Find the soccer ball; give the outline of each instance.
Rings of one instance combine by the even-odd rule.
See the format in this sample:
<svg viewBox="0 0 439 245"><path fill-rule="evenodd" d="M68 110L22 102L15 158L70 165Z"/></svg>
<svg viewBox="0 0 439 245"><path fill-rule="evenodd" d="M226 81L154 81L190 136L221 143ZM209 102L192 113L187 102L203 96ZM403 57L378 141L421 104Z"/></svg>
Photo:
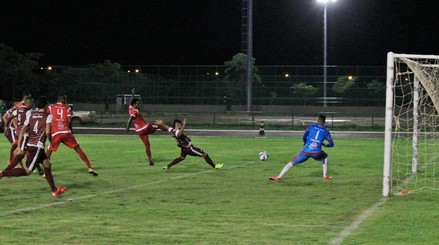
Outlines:
<svg viewBox="0 0 439 245"><path fill-rule="evenodd" d="M267 152L265 151L263 151L259 153L259 158L262 162L263 161L267 160L269 156Z"/></svg>

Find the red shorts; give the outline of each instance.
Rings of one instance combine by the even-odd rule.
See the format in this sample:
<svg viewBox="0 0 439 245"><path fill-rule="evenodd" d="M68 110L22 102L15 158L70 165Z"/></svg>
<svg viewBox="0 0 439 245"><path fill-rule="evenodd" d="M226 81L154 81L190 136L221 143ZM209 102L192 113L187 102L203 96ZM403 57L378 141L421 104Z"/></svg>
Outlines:
<svg viewBox="0 0 439 245"><path fill-rule="evenodd" d="M149 144L149 139L148 135L153 133L158 129L158 125L149 123L147 127L146 128L142 130L137 132L142 141L145 145Z"/></svg>
<svg viewBox="0 0 439 245"><path fill-rule="evenodd" d="M50 151L57 151L58 147L59 147L60 143L62 143L68 147L72 149L78 146L80 146L79 145L74 136L72 133L62 133L64 134L59 134L52 137L52 143L49 148Z"/></svg>

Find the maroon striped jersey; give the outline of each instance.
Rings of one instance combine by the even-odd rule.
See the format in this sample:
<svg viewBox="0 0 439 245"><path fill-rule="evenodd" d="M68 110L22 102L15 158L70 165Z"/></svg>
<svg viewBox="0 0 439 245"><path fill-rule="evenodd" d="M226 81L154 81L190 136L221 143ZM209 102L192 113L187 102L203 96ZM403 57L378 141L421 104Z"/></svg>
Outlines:
<svg viewBox="0 0 439 245"><path fill-rule="evenodd" d="M46 130L46 124L52 122L52 115L47 114L45 111L41 111L39 110L37 111L29 110L26 115L26 119L24 125L28 126L29 138L27 146L32 146L40 148L44 148L46 139L47 139Z"/></svg>
<svg viewBox="0 0 439 245"><path fill-rule="evenodd" d="M15 110L12 115L17 118L17 124L16 133L18 139L18 135L23 127L24 123L26 119L26 114L30 109L27 108L24 104L20 104L18 108L18 109Z"/></svg>
<svg viewBox="0 0 439 245"><path fill-rule="evenodd" d="M177 146L181 148L189 148L191 145L192 144L190 139L191 138L187 137L183 132L179 137L178 134L180 130L169 127L168 130L168 131L175 139L177 143Z"/></svg>

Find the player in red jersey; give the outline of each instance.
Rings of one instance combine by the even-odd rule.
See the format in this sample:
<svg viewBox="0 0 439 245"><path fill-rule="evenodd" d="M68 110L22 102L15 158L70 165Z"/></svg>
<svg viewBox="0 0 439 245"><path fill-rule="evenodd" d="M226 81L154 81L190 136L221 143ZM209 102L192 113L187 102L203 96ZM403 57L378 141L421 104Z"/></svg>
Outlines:
<svg viewBox="0 0 439 245"><path fill-rule="evenodd" d="M27 131L29 134L29 139L27 145L27 149L28 155L25 168L14 168L18 163L16 156L4 170L0 172L0 179L5 176L10 177L17 177L30 175L35 167L39 164L43 164L45 177L52 191L52 195L56 197L67 190L67 187L56 188L51 171L51 162L48 160L44 151L46 139L49 137L49 142L50 140L52 117L53 116L46 113L47 101L46 97L43 96L38 99L37 104L38 110L27 110L26 117L23 126L19 134L18 142L21 144L24 140L24 135ZM16 148L18 155L24 155L24 151L20 148ZM28 101L30 97L25 100Z"/></svg>
<svg viewBox="0 0 439 245"><path fill-rule="evenodd" d="M81 148L72 132L71 119L72 113L71 109L67 103L67 98L64 95L58 96L58 100L56 104L48 105L48 111L53 117L51 132L52 141L51 142L46 153L49 160L53 152L57 151L58 147L62 143L71 149L74 149L86 165L88 168L88 172L94 176L98 176L98 172L93 169L89 160L87 156Z"/></svg>
<svg viewBox="0 0 439 245"><path fill-rule="evenodd" d="M139 98L134 98L135 89L132 89L132 94L130 102L129 111L130 118L129 119L126 126L126 133L129 133L131 123L133 123L136 131L141 139L145 146L145 150L150 166L154 165L154 163L151 152L149 139L149 135L155 132L159 127L156 121L154 122L150 122L145 120L139 110L140 109L141 101ZM166 129L161 129L164 130Z"/></svg>
<svg viewBox="0 0 439 245"><path fill-rule="evenodd" d="M182 123L179 119L175 119L173 123L173 127L167 126L163 121L159 120L157 122L160 126L166 129L177 142L177 146L181 148L180 156L176 158L169 164L163 167L164 169L168 169L177 164L185 159L187 155L195 156L204 158L207 164L209 164L212 168L217 169L221 169L223 166L223 164L215 164L211 159L208 154L199 148L193 145L189 137L184 134L184 130L186 125L186 118L184 118Z"/></svg>

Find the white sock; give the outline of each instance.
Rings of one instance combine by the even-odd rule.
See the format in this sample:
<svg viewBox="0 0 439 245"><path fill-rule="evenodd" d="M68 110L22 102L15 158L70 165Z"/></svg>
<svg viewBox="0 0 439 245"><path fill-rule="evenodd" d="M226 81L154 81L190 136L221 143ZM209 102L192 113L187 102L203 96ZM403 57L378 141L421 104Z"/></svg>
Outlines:
<svg viewBox="0 0 439 245"><path fill-rule="evenodd" d="M293 167L293 164L290 162L288 162L284 167L280 173L278 177L281 178L282 178L285 173L289 171L289 169Z"/></svg>
<svg viewBox="0 0 439 245"><path fill-rule="evenodd" d="M323 176L327 176L328 168L328 158L326 158L325 157L324 162L322 166L323 168Z"/></svg>

